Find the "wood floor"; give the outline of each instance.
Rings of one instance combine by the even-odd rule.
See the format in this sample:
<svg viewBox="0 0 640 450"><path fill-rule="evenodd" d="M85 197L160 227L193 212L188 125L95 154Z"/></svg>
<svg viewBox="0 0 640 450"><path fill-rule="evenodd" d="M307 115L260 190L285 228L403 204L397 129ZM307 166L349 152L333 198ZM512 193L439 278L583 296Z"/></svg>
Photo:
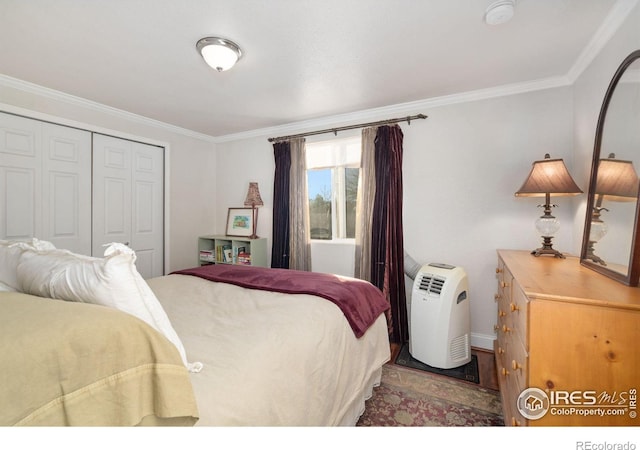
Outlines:
<svg viewBox="0 0 640 450"><path fill-rule="evenodd" d="M495 362L494 353L491 351L472 347L471 353L476 355L478 359L478 367L480 380L479 385L484 388L495 390L499 390L497 376L497 372ZM400 351L400 344L391 343L391 361L394 363Z"/></svg>

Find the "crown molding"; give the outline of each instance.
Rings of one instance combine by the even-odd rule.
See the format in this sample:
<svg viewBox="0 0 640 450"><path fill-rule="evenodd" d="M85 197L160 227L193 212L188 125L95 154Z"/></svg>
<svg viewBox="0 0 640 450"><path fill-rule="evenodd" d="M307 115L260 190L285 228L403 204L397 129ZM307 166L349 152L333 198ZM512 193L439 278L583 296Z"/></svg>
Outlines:
<svg viewBox="0 0 640 450"><path fill-rule="evenodd" d="M204 134L146 117L115 108L96 102L49 88L1 74L0 75L0 86L14 89L80 107L95 111L126 120L156 128L160 128L174 133L210 142L214 142L215 138L209 135Z"/></svg>
<svg viewBox="0 0 640 450"><path fill-rule="evenodd" d="M302 133L319 128L330 128L338 125L343 126L359 122L364 122L422 113L431 108L482 100L566 86L571 84L567 76L560 76L484 89L426 99L353 112L304 121L294 122L280 126L270 127L216 137L214 142L221 143L273 135L284 135Z"/></svg>
<svg viewBox="0 0 640 450"><path fill-rule="evenodd" d="M638 3L639 0L618 0L614 5L609 13L590 41L585 47L567 74L567 77L572 85L597 56L619 28Z"/></svg>

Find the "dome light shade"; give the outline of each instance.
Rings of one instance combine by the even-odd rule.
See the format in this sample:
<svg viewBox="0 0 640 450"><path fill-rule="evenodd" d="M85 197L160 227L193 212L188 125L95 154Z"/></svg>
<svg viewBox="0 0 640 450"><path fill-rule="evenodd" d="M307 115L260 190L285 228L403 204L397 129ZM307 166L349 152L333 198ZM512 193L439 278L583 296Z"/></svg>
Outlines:
<svg viewBox="0 0 640 450"><path fill-rule="evenodd" d="M515 0L501 0L493 3L488 7L485 13L485 22L489 25L499 25L508 22L514 16L515 10Z"/></svg>
<svg viewBox="0 0 640 450"><path fill-rule="evenodd" d="M233 67L238 60L242 57L242 52L238 45L231 41L226 39L215 37L206 37L197 42L196 47L201 54L206 63L217 71L225 71Z"/></svg>

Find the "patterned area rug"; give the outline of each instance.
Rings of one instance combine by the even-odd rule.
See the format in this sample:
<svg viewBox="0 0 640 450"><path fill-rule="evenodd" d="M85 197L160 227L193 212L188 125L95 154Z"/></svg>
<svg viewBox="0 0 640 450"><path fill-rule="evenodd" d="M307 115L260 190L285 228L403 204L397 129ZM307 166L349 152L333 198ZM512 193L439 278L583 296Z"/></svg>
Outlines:
<svg viewBox="0 0 640 450"><path fill-rule="evenodd" d="M375 388L372 396L366 403L365 411L356 426L504 426L501 410L500 396L498 392L486 389L447 377L413 370L387 363L383 368L381 383L379 387Z"/></svg>

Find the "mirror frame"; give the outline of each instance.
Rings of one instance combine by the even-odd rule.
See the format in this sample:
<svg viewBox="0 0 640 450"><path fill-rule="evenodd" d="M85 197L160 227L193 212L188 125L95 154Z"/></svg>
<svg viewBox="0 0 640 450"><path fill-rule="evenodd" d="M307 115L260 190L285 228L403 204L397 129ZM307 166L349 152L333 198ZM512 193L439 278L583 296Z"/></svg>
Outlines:
<svg viewBox="0 0 640 450"><path fill-rule="evenodd" d="M638 286L640 273L640 197L636 199L636 208L635 221L632 231L632 238L627 273L623 274L608 268L586 258L588 249L592 215L594 204L597 174L606 115L608 107L618 82L628 67L634 62L640 58L640 50L636 50L627 56L617 69L607 89L600 112L597 125L592 162L584 230L580 262L583 266L630 286Z"/></svg>

